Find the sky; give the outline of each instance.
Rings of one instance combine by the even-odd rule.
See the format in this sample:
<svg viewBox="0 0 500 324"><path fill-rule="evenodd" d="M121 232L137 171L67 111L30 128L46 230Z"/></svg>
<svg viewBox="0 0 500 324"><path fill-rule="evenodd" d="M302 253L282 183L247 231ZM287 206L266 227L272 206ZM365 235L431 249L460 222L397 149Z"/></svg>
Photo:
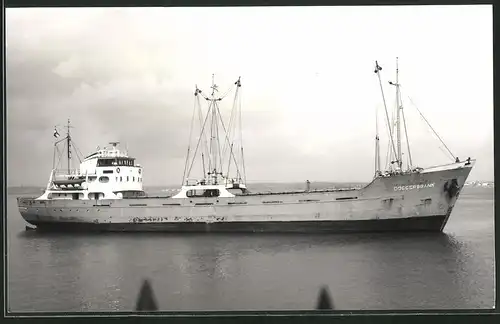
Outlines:
<svg viewBox="0 0 500 324"><path fill-rule="evenodd" d="M79 150L86 156L111 141L120 141L144 168L144 186L181 184L188 144L195 85L209 93L213 73L220 89L227 89L241 76L242 127L247 182L329 181L342 182L369 182L374 174L374 141L377 115L384 164L388 140L380 85L374 70L375 59L382 67L381 76L390 115L395 107L395 90L387 82L395 80L396 56L399 61L399 78L413 164L423 167L449 163L450 157L417 112L417 106L456 157L478 159L468 180L493 180L493 87L492 6L433 6L188 8L7 8L6 13L6 64L8 139L8 186L45 185L53 163L54 125L62 125L71 118L73 138ZM231 97L220 104L222 115L228 116L233 103Z"/></svg>

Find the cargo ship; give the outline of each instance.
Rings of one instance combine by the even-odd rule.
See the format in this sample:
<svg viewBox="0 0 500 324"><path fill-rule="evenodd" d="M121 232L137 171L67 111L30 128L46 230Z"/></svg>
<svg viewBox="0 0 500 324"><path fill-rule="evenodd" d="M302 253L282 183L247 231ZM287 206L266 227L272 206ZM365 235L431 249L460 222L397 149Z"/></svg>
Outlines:
<svg viewBox="0 0 500 324"><path fill-rule="evenodd" d="M110 147L99 149L81 160L77 170L71 170L71 156L72 140L69 120L65 138L54 143L54 163L45 192L39 197L21 197L17 199L19 211L24 220L39 230L74 231L152 231L175 232L252 232L339 233L352 232L423 231L440 232L444 230L462 189L475 163L470 157L461 161L444 145L451 159L449 164L421 168L413 164L409 144L399 82L399 70L396 62L396 80L388 83L395 88L396 104L390 121L381 78L381 66L375 61L375 72L380 86L385 112L384 116L388 133L388 162L382 167L378 119L375 126L374 176L368 184L360 188L342 188L311 190L308 181L303 190L280 192L254 192L247 187L241 126L241 77L237 80L225 94L220 95L212 75L211 95L196 87L194 92L195 102L191 123L191 131L182 181L176 193L166 197L149 197L143 188L143 169L133 156L118 148L118 142L112 142ZM234 90L234 98L229 121L225 123L219 104ZM67 168L57 168L55 156L63 142L66 148ZM403 129L407 144L407 162L403 165L402 140ZM194 122L199 123L199 134L193 140ZM201 102L207 103L206 113L202 108ZM192 177L195 169L202 176Z"/></svg>

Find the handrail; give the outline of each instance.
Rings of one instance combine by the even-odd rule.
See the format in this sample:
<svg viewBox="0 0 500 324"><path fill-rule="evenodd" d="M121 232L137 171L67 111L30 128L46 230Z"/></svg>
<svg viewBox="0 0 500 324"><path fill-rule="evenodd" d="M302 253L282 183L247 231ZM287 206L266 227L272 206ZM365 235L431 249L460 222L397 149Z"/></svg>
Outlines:
<svg viewBox="0 0 500 324"><path fill-rule="evenodd" d="M77 169L70 169L69 171L64 169L60 169L58 170L56 169L52 171L54 171L54 175L58 176L62 175L69 176L74 176L76 175L81 176L86 174L79 171L81 170Z"/></svg>

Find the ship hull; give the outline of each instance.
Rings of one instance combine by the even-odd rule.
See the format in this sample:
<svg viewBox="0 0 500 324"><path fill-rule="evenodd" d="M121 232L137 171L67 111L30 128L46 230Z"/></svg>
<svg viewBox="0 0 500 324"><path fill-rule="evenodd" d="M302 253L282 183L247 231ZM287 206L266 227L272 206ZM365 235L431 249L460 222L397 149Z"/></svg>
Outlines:
<svg viewBox="0 0 500 324"><path fill-rule="evenodd" d="M61 222L33 222L39 231L56 232L163 232L178 233L182 232L203 233L351 233L374 232L440 232L446 215L438 216L416 217L402 219L394 219L347 221L306 221L284 222L253 222L197 223L144 223L140 224L128 223L110 223L104 224Z"/></svg>
<svg viewBox="0 0 500 324"><path fill-rule="evenodd" d="M80 231L123 231L202 232L268 232L319 233L419 231L442 231L447 222L473 165L458 163L444 168L439 168L425 172L377 178L364 188L360 189L314 192L250 194L229 198L194 198L190 199L160 198L139 198L108 200L52 200L18 199L18 204L21 215L29 223L41 230Z"/></svg>

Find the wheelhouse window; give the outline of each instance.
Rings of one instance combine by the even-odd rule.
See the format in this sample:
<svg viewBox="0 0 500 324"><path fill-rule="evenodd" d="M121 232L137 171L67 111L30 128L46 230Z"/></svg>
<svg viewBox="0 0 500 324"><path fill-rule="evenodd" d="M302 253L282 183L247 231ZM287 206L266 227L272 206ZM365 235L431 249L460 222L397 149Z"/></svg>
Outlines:
<svg viewBox="0 0 500 324"><path fill-rule="evenodd" d="M128 158L118 158L117 160L117 164L120 166L133 166L134 164L134 159Z"/></svg>
<svg viewBox="0 0 500 324"><path fill-rule="evenodd" d="M97 164L98 167L111 166L115 165L113 163L113 161L116 159L98 159Z"/></svg>
<svg viewBox="0 0 500 324"><path fill-rule="evenodd" d="M100 158L102 159L98 159L97 164L98 167L115 166L134 166L134 160L136 159L130 158Z"/></svg>
<svg viewBox="0 0 500 324"><path fill-rule="evenodd" d="M219 197L220 193L221 192L217 189L193 189L186 192L187 197L193 198L196 197Z"/></svg>

